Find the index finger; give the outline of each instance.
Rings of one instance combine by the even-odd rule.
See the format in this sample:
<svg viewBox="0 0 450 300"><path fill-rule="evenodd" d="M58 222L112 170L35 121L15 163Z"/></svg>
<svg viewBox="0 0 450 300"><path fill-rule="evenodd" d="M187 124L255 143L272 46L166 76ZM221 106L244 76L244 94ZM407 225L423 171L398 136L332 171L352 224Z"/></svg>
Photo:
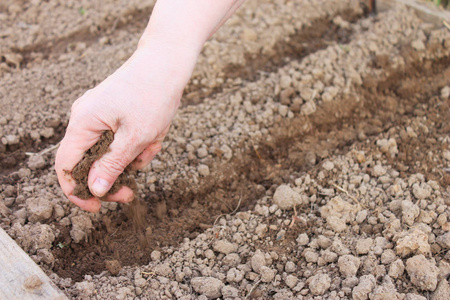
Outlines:
<svg viewBox="0 0 450 300"><path fill-rule="evenodd" d="M82 125L73 126L69 123L66 134L61 143L56 155L55 164L55 169L57 174L58 180L65 195L68 197L73 194L76 183L72 176L72 170L82 158L87 150L94 145L99 138L103 130L93 131L86 128Z"/></svg>
<svg viewBox="0 0 450 300"><path fill-rule="evenodd" d="M101 207L101 202L98 198L92 197L86 200L81 199L73 195L69 195L68 198L70 201L84 210L95 213L99 211Z"/></svg>

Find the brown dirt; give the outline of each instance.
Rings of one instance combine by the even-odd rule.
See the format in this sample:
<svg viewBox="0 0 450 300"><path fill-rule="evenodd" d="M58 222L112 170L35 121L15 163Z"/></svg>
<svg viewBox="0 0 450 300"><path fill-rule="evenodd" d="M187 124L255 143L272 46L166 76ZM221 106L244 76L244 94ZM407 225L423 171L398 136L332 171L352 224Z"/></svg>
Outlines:
<svg viewBox="0 0 450 300"><path fill-rule="evenodd" d="M46 139L45 138L39 143L37 143L30 138L26 138L22 139L17 145L7 145L4 153L0 152L0 176L5 176L19 169L20 166L26 161L28 157L25 152L32 152L36 153L49 145L56 144L59 142L64 135L65 131L65 126L60 126L55 129L55 134L53 137Z"/></svg>
<svg viewBox="0 0 450 300"><path fill-rule="evenodd" d="M23 59L19 66L22 68L26 67L28 62L32 61L37 55L42 57L44 59L48 59L51 57L55 57L66 52L68 48L72 47L78 42L82 42L88 46L92 45L98 41L99 37L109 34L113 31L122 29L126 30L132 28L137 28L137 30L142 31L145 27L148 21L148 17L151 13L153 9L153 6L149 6L142 10L140 9L132 10L126 13L122 16L113 20L106 20L97 25L95 31L88 27L90 26L82 27L68 35L60 38L47 40L41 42L37 44L33 44L20 49L14 47L10 50L14 53L20 54L23 58Z"/></svg>
<svg viewBox="0 0 450 300"><path fill-rule="evenodd" d="M262 72L272 72L281 67L291 60L300 60L309 55L326 47L334 41L344 45L349 42L352 34L351 30L342 28L331 22L335 16L331 16L313 20L312 24L279 41L270 54L259 54L245 53L246 62L242 65L230 64L224 68L224 78L239 78L249 81L255 81L260 77ZM0 177L18 170L27 159L25 152L36 152L58 142L65 135L65 124L55 129L55 135L49 139L43 139L38 145L28 136L23 137L18 145L7 145L4 153L0 152ZM105 24L94 33L85 28L75 32L71 35L51 42L45 42L15 51L23 55L24 60L21 64L25 67L31 54L41 53L45 59L63 54L70 45L80 41L88 46L96 42L99 36L109 30L111 24ZM212 97L227 88L227 84L223 84L219 88L207 89L203 86L191 84L186 87L182 102L182 106L194 105L202 102L205 97ZM142 30L145 26L145 18L150 12L146 10L134 12L132 22L115 24L115 30L122 28L124 29L136 27ZM350 10L339 13L343 19L353 24L363 16Z"/></svg>
<svg viewBox="0 0 450 300"><path fill-rule="evenodd" d="M223 70L225 78L240 78L244 80L254 81L260 77L261 72L272 72L286 64L290 60L300 60L310 54L325 48L331 43L336 42L343 44L348 43L352 32L338 26L332 22L333 16L314 20L311 25L281 40L276 45L274 51L270 54L246 54L246 63L242 65L230 64ZM65 52L69 45L81 41L88 46L97 41L98 37L110 28L111 24L104 24L95 34L85 28L75 32L71 35L52 42L52 48L47 45L51 42L45 42L15 51L25 57L21 65L25 67L31 54L41 53L46 60L52 56L57 56ZM6 146L5 152L0 154L0 175L5 175L17 170L27 158L24 152L35 152L59 141L65 135L65 126L60 126L55 131L55 136L50 139L44 139L41 143L37 144L29 137L22 138L20 144L12 146ZM222 87L204 91L204 87L191 84L187 86L183 97L182 106L200 104L206 96L211 97L226 88L226 84L220 86ZM145 27L145 20L150 12L146 10L131 14L133 21L125 23L120 22L116 25L115 30L122 28L137 27L141 29ZM362 17L353 11L345 11L341 14L344 20L354 23Z"/></svg>
<svg viewBox="0 0 450 300"><path fill-rule="evenodd" d="M327 18L314 20L311 25L303 29L288 37L284 43L278 43L275 47L273 54L269 55L251 54L246 54L246 62L243 66L230 64L225 70L226 78L241 78L245 80L253 81L257 80L260 71L268 72L272 72L285 65L288 61L293 60L299 61L310 54L327 47L330 43L337 42L340 44L345 44L349 42L352 34L351 29L345 29L337 25L332 22L334 15ZM344 11L342 14L344 20L353 23L360 19L362 16L357 14L353 11Z"/></svg>
<svg viewBox="0 0 450 300"><path fill-rule="evenodd" d="M262 140L247 140L233 150L233 158L227 163L216 163L214 159L192 160L188 165L206 164L213 174L201 179L201 184L193 184L192 179L179 176L169 187L155 181L156 189L153 193L146 185L139 198L119 210L109 210L99 218L91 215L95 228L85 241L74 243L70 233L72 226L63 226L62 218L56 219L56 205L52 217L43 221L56 229L57 234L51 251L55 258L54 265L40 264L64 278L71 278L75 282L83 280L84 276L98 274L106 270L115 275L125 266L143 266L149 262L152 250L179 244L185 238L193 238L212 226L221 215L254 208L257 200L271 197L280 184L291 183L305 173L310 174L312 178L319 178L319 172L325 172L326 178L317 182L323 187L329 187L338 178L320 166L322 161L334 155L363 150L366 155L383 156L383 160L398 171L401 178L406 179L414 173L422 173L427 180L435 180L448 189L450 177L443 168L447 163L440 154L447 149L444 141L450 131L450 101L439 99L439 91L450 84L450 57L438 60L423 59L407 46L401 53L406 68L392 70L389 55L375 56L369 68L378 69L382 75L364 78L362 87L353 87L350 92L328 103L318 103L317 111L311 116L296 116L292 119L279 117ZM334 43L347 44L352 37L353 31L334 25L333 16L318 19L289 37L282 37L271 54L246 53L244 65L231 64L223 70L224 77L255 81L265 72L274 72L291 60L301 61L305 57ZM25 57L20 66L24 72L33 62L33 56L37 51L46 59L55 59L73 46L72 42L83 42L89 49L103 33L120 29L134 30L143 28L148 10L133 12L136 21L108 20L98 32L90 32L85 28L66 37L51 39L17 51ZM296 212L308 215L306 222L298 221L282 236L270 229L266 236L276 243L272 246L260 239L253 241L259 249L284 254L299 267L299 276L309 268L302 257L292 255L299 233L305 232L315 237L327 227L320 215L319 208L325 201L318 196L319 200L306 207L298 207ZM21 143L0 150L0 178L2 184L17 187L17 191L0 190L11 199L13 194L19 199L22 181L17 171L26 164L26 151L38 151L50 144L54 144L64 135L64 120L51 139L42 139L38 145L29 136L21 137ZM98 143L89 150L73 171L79 185L76 192L80 198L91 197L87 184L87 176L92 163L107 152L114 137L111 132L106 132ZM209 89L201 84L187 86L184 105L200 103L205 96L241 87L226 82L218 88ZM376 145L377 139L382 135L397 135L398 155L394 158L381 154ZM359 228L351 228L347 233L349 238L380 234L383 229L382 223L374 225L364 221ZM35 188L36 179L42 173L47 179L45 185L57 185L56 176L52 184L50 169L52 162L51 154L46 154L46 169L33 171L33 181L26 188ZM406 132L406 128L419 117L428 130L417 130L417 138L412 138ZM335 278L341 277L334 263L324 268L315 268ZM134 179L121 180L109 193L115 193L123 184L134 186ZM264 221L268 225L279 225L280 217L272 214ZM339 12L343 19L352 22L362 17ZM321 194L316 187L307 187L304 193L309 196ZM274 296L256 288L250 297ZM398 289L404 292L406 279L396 280ZM26 207L17 200L10 211ZM66 204L65 218L70 212L80 213ZM0 225L8 227L13 223L7 220ZM373 166L369 164L366 171L369 175ZM219 159L222 153L218 149L215 155ZM256 102L262 100L250 98Z"/></svg>
<svg viewBox="0 0 450 300"><path fill-rule="evenodd" d="M141 218L148 221L146 227L151 233L142 229L137 230L129 211L125 213L114 213L107 221L95 224L96 228L87 243L71 244L70 249L55 249L54 253L58 258L54 270L60 276L80 280L87 274L98 274L105 269L104 259L117 259L122 266L148 264L152 250L179 243L183 237L192 238L211 226L218 215L232 212L240 202L239 210L252 209L255 201L269 191L273 192L280 183L291 182L302 172L313 172L320 161L332 154L346 152L356 142L389 130L397 125L407 124L409 119L420 111L426 113L431 122L436 122L436 130L412 143L408 139L399 144L399 159L393 163L401 172L410 169L422 172L428 179L436 179L445 184L439 170L432 167L443 163L438 160L429 161L425 164L417 164L415 159L424 159L416 147L422 147L432 135L436 139L447 134L447 125L436 101L423 106L427 100L437 95L441 88L450 83L449 76L442 76L450 72L448 57L440 61L418 61L411 49L404 49L404 56L409 62L408 67L400 71L386 73L391 75L385 78L367 78L357 93L324 105L311 117L301 117L293 120L281 120L269 131L273 142L262 142L250 141L241 147L242 152L226 164L213 167L222 171L221 179L210 176L199 190L186 193L187 183L180 179L175 186L179 187L171 193L158 185L156 193L147 195L140 210L148 214ZM299 233L312 231L324 224L315 224L318 220L311 218L307 224L300 223L287 233L282 242L275 249L279 254L290 249L284 246L295 240ZM71 243L67 228L60 228L62 233L56 242ZM443 145L437 143L426 146L433 151L443 150ZM367 232L375 232L382 229L368 226L362 228ZM368 145L362 142L358 148L371 147L375 141L370 141ZM306 158L312 154L317 158L314 165ZM379 58L373 58L375 63Z"/></svg>
<svg viewBox="0 0 450 300"><path fill-rule="evenodd" d="M312 24L279 41L275 46L272 52L267 54L259 53L245 53L245 64L230 64L225 67L224 71L224 78L231 79L239 78L246 81L256 81L265 72L273 72L287 63L291 60L297 60L299 61L310 54L325 48L331 43L336 42L344 45L348 43L352 34L351 29L345 29L331 22L335 16L328 16L330 17L313 20ZM226 89L228 85L224 84L217 88L205 91L202 86L189 85L186 87L185 94L182 101L183 105L194 105L202 102L205 97L209 97ZM350 10L339 13L344 20L353 23L360 19L363 15L357 14Z"/></svg>
<svg viewBox="0 0 450 300"><path fill-rule="evenodd" d="M374 139L369 138L383 132L390 132L397 127L406 127L414 116L426 115L430 125L435 126L426 134L419 135L416 140L406 136L398 145L399 155L395 158L384 156L400 173L400 177L407 179L409 174L422 173L427 180L436 180L444 187L449 186L447 174L437 167L446 164L441 158L426 156L429 152L440 153L446 149L446 145L437 141L448 136L449 129L447 120L450 116L450 101L441 101L438 96L440 89L450 83L450 57L437 61L424 61L415 60L415 53L409 49L404 49L403 56L409 60L408 67L383 79L367 78L366 83L370 88L363 87L357 93L365 100L361 102L354 97L338 101L338 105L326 105L315 113L315 117L311 120L311 132L302 135L298 130L302 121L289 122L273 129L278 131L275 144L266 144L266 151L258 151L262 157L275 159L270 164L279 164L281 169L285 170L291 168L290 175L294 170L317 174L321 168L310 167L305 169L305 157L308 151L331 152L336 154L349 152L349 147L355 150L365 150L369 153L373 152ZM299 234L306 232L309 236L313 236L316 229L325 227L318 210L313 211L317 218L312 217L305 223L299 222L283 237L284 241L273 247L268 247L263 243L259 246L266 251L275 251L280 254L288 254L290 250L289 245L294 243ZM361 228L361 232L353 232L353 234L375 234L381 232L383 226L364 224ZM326 180L318 183L324 186L331 185ZM272 232L271 239L277 240L276 232ZM280 147L294 143L294 147ZM362 139L367 142L356 142ZM312 195L318 191L310 191ZM406 89L412 93L405 93ZM273 174L274 178L280 174ZM270 216L275 220L277 216ZM270 219L266 224L271 224Z"/></svg>
<svg viewBox="0 0 450 300"><path fill-rule="evenodd" d="M88 150L80 161L74 168L71 173L77 184L74 190L73 194L81 199L89 199L93 196L88 187L88 177L92 164L99 159L105 154L110 151L109 147L114 139L114 133L111 131L105 131L95 145ZM136 184L134 179L127 168L118 178L105 196L99 199L103 199L108 195L115 194L123 186L127 186L136 191Z"/></svg>

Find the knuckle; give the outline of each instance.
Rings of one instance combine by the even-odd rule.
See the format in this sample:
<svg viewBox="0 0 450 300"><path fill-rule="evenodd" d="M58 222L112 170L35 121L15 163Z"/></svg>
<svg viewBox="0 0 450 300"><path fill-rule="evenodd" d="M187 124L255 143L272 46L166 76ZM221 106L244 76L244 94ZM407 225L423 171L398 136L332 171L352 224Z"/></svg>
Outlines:
<svg viewBox="0 0 450 300"><path fill-rule="evenodd" d="M145 132L140 128L135 128L132 130L130 130L128 137L128 144L137 149L138 148L145 148L149 143L147 136L147 133Z"/></svg>
<svg viewBox="0 0 450 300"><path fill-rule="evenodd" d="M136 169L142 169L146 167L150 164L151 160L145 160L140 159L136 160L136 161L133 166Z"/></svg>
<svg viewBox="0 0 450 300"><path fill-rule="evenodd" d="M79 98L75 101L73 103L71 107L71 113L82 111L84 110L88 102L90 102L89 100L91 97L92 99L91 94L93 94L93 89L89 89L91 90L88 90Z"/></svg>
<svg viewBox="0 0 450 300"><path fill-rule="evenodd" d="M79 98L75 101L74 101L71 107L71 113L75 112L77 109L77 107L79 107L82 101L82 98Z"/></svg>
<svg viewBox="0 0 450 300"><path fill-rule="evenodd" d="M138 128L133 128L129 133L129 139L130 143L135 144L141 142L143 135L142 136L142 131Z"/></svg>
<svg viewBox="0 0 450 300"><path fill-rule="evenodd" d="M145 133L144 133L147 140L147 146L151 143L157 139L158 139L159 135L158 131L155 127L151 126L152 127L148 127L145 131Z"/></svg>
<svg viewBox="0 0 450 300"><path fill-rule="evenodd" d="M101 165L106 173L111 176L116 177L122 173L127 166L128 165L128 161L124 156L112 157L107 157L105 156L101 161Z"/></svg>

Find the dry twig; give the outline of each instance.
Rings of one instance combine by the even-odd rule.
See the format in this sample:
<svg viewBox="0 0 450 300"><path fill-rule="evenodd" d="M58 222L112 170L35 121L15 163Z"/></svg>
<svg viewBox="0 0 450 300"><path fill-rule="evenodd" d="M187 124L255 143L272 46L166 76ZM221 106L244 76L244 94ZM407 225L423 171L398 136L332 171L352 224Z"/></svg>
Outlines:
<svg viewBox="0 0 450 300"><path fill-rule="evenodd" d="M261 281L262 280L258 280L253 286L247 295L246 295L245 299L249 299L249 298L255 289L259 284Z"/></svg>
<svg viewBox="0 0 450 300"><path fill-rule="evenodd" d="M153 276L156 274L153 272L147 272L141 271L141 273L145 275Z"/></svg>
<svg viewBox="0 0 450 300"><path fill-rule="evenodd" d="M351 195L350 194L348 191L341 187L335 184L332 185L340 191L343 192L349 197L356 202L359 206L364 208L366 209L367 207L359 202L359 200L355 197Z"/></svg>
<svg viewBox="0 0 450 300"><path fill-rule="evenodd" d="M219 219L224 216L231 215L235 214L238 210L241 204L242 198L242 194L239 199L239 201L235 209L231 213L227 214L221 214L218 216L216 218L213 224L213 228L215 226L218 220Z"/></svg>
<svg viewBox="0 0 450 300"><path fill-rule="evenodd" d="M294 206L294 215L292 216L292 220L289 226L289 230L290 229L294 226L295 221L301 221L301 219L299 219L297 213L296 206Z"/></svg>
<svg viewBox="0 0 450 300"><path fill-rule="evenodd" d="M443 21L443 25L449 30L450 30L450 24L444 20Z"/></svg>
<svg viewBox="0 0 450 300"><path fill-rule="evenodd" d="M24 153L28 156L32 156L37 154L38 155L43 155L59 147L60 143L59 141L58 143L45 149L44 149L37 153L29 152Z"/></svg>
<svg viewBox="0 0 450 300"><path fill-rule="evenodd" d="M257 149L257 146L253 146L253 148L256 154L260 161L264 161L263 160Z"/></svg>

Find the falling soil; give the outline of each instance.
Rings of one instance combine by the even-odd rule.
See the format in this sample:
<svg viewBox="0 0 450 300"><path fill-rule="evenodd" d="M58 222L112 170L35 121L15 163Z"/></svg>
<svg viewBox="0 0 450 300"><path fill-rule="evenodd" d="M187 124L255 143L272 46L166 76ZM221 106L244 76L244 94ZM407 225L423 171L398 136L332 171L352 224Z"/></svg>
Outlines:
<svg viewBox="0 0 450 300"><path fill-rule="evenodd" d="M92 164L99 159L105 154L110 151L109 147L114 139L114 133L111 131L105 131L95 145L88 150L80 161L74 168L72 171L72 176L77 183L73 193L76 196L81 199L89 199L93 196L88 187L88 177ZM134 179L130 173L128 167L118 178L105 196L99 199L103 200L108 195L115 194L123 186L129 186L134 192L136 189L136 184Z"/></svg>

